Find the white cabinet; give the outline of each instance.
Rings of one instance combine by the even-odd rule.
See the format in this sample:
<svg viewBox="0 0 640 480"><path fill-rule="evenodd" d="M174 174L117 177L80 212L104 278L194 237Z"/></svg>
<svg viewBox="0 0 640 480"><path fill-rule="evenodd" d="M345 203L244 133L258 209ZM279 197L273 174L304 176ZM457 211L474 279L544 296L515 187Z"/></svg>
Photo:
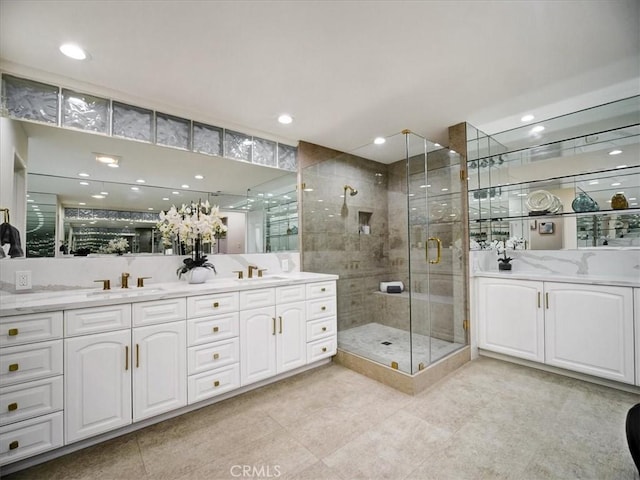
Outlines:
<svg viewBox="0 0 640 480"><path fill-rule="evenodd" d="M40 416L5 426L0 428L0 465L2 465L26 458L56 448L63 446L63 412L58 412L47 415Z"/></svg>
<svg viewBox="0 0 640 480"><path fill-rule="evenodd" d="M276 313L278 324L276 352L276 369L278 373L293 369L302 366L306 364L306 339L305 302L297 302L276 306Z"/></svg>
<svg viewBox="0 0 640 480"><path fill-rule="evenodd" d="M335 281L313 283L306 285L307 310L306 338L307 364L330 357L337 353L337 314L336 285Z"/></svg>
<svg viewBox="0 0 640 480"><path fill-rule="evenodd" d="M163 413L178 408L187 404L187 372L186 349L186 325L184 321L179 321L133 329L133 393L133 420L136 421Z"/></svg>
<svg viewBox="0 0 640 480"><path fill-rule="evenodd" d="M66 442L69 443L117 428L131 423L131 355L130 351L131 335L130 329L83 336L65 339L65 402L66 410L65 421Z"/></svg>
<svg viewBox="0 0 640 480"><path fill-rule="evenodd" d="M547 364L626 383L635 383L633 308L632 289L624 287L545 282L545 347Z"/></svg>
<svg viewBox="0 0 640 480"><path fill-rule="evenodd" d="M478 278L478 310L479 348L539 362L595 376L632 384L636 381L637 359L638 353L634 354L634 329L632 289L627 287L487 278Z"/></svg>
<svg viewBox="0 0 640 480"><path fill-rule="evenodd" d="M543 286L541 282L479 278L478 299L479 323L479 347L501 353L540 362L544 362L544 317L541 298Z"/></svg>
<svg viewBox="0 0 640 480"><path fill-rule="evenodd" d="M241 385L245 385L276 375L277 371L276 362L277 322L275 316L275 306L256 309L240 311Z"/></svg>

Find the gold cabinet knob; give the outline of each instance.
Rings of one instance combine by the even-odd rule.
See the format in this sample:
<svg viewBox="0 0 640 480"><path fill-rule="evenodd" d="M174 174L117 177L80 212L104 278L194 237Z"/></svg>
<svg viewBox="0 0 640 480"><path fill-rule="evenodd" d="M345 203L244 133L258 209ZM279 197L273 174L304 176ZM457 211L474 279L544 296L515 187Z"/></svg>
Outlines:
<svg viewBox="0 0 640 480"><path fill-rule="evenodd" d="M322 331L324 332L327 331L327 327L322 327Z"/></svg>
<svg viewBox="0 0 640 480"><path fill-rule="evenodd" d="M327 350L326 346L325 348L324 346L322 349L322 352L326 352Z"/></svg>
<svg viewBox="0 0 640 480"><path fill-rule="evenodd" d="M219 303L220 302L214 302L213 304L213 308L218 308L220 306Z"/></svg>
<svg viewBox="0 0 640 480"><path fill-rule="evenodd" d="M325 286L324 288L323 286L321 289L321 292L325 292L326 290Z"/></svg>
<svg viewBox="0 0 640 480"><path fill-rule="evenodd" d="M17 364L10 364L8 369L9 369L10 372L14 372L18 370L19 369L19 365Z"/></svg>
<svg viewBox="0 0 640 480"><path fill-rule="evenodd" d="M214 353L213 355L213 359L215 360L219 359L219 355L218 353Z"/></svg>
<svg viewBox="0 0 640 480"><path fill-rule="evenodd" d="M214 387L218 387L220 384L220 382L216 380L215 382L214 380Z"/></svg>
<svg viewBox="0 0 640 480"><path fill-rule="evenodd" d="M19 332L17 328L12 328L8 330L8 336L17 336Z"/></svg>
<svg viewBox="0 0 640 480"><path fill-rule="evenodd" d="M19 443L18 441L14 441L9 444L9 449L12 450L17 449L19 447Z"/></svg>
<svg viewBox="0 0 640 480"><path fill-rule="evenodd" d="M214 326L212 329L213 334L214 333L217 333L219 331L219 327L218 326Z"/></svg>
<svg viewBox="0 0 640 480"><path fill-rule="evenodd" d="M326 306L322 306L321 309L323 311L327 310L326 309Z"/></svg>
<svg viewBox="0 0 640 480"><path fill-rule="evenodd" d="M8 405L8 411L14 411L18 409L18 404L15 402Z"/></svg>

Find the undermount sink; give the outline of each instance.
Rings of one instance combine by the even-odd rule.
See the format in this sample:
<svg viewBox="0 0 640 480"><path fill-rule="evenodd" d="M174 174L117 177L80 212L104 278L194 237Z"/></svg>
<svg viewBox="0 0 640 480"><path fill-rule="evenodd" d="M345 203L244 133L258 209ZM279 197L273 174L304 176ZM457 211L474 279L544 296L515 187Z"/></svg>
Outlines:
<svg viewBox="0 0 640 480"><path fill-rule="evenodd" d="M138 288L121 289L105 290L100 290L94 291L87 293L87 297L101 297L105 298L132 297L163 292L164 290L161 288L153 288L142 287Z"/></svg>

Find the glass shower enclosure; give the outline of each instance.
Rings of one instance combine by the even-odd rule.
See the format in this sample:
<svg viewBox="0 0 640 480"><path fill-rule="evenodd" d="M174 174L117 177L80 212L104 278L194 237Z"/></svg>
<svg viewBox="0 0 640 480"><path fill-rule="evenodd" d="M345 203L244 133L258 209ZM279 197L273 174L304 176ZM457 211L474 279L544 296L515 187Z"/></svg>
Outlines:
<svg viewBox="0 0 640 480"><path fill-rule="evenodd" d="M409 131L403 131L346 153L315 150L313 161L302 161L302 260L304 270L338 274L338 349L413 375L467 345L466 322L467 303L466 280L466 222L460 173L460 155Z"/></svg>

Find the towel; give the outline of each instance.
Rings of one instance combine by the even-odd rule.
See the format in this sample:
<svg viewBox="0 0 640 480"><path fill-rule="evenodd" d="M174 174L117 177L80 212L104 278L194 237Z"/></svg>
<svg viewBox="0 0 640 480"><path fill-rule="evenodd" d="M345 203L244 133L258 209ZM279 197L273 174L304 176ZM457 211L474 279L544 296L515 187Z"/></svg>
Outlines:
<svg viewBox="0 0 640 480"><path fill-rule="evenodd" d="M388 287L398 287L400 288L400 292L393 292L395 293L399 293L403 291L404 287L402 281L392 281L390 282L380 282L380 291L384 293L388 293L387 288L388 290ZM393 289L396 290L395 288Z"/></svg>
<svg viewBox="0 0 640 480"><path fill-rule="evenodd" d="M0 225L0 245L9 244L10 248L9 249L8 255L13 258L16 257L20 257L24 256L20 240L20 235L18 229L9 224L10 223L5 222Z"/></svg>

